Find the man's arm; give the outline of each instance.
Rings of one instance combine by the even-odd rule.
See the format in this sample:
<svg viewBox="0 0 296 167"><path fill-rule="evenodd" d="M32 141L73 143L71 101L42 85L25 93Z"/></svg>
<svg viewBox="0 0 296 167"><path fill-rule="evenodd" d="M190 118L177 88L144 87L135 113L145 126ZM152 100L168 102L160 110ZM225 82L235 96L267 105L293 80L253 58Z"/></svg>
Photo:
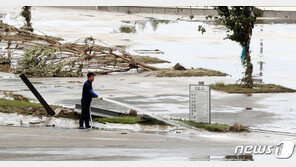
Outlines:
<svg viewBox="0 0 296 167"><path fill-rule="evenodd" d="M92 96L93 97L97 98L99 96L91 89L90 88L90 92Z"/></svg>

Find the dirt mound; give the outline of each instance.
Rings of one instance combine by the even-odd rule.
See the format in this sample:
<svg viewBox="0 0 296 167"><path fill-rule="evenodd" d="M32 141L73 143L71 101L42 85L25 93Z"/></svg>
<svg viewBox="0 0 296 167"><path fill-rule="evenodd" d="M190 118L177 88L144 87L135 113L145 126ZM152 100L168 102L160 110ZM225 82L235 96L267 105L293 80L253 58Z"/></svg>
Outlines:
<svg viewBox="0 0 296 167"><path fill-rule="evenodd" d="M128 115L129 116L137 116L137 111L133 109L130 109Z"/></svg>
<svg viewBox="0 0 296 167"><path fill-rule="evenodd" d="M75 119L79 119L80 115L72 109L66 108L59 108L55 110L56 116L57 117L70 118Z"/></svg>
<svg viewBox="0 0 296 167"><path fill-rule="evenodd" d="M172 68L175 70L185 70L187 69L178 63Z"/></svg>
<svg viewBox="0 0 296 167"><path fill-rule="evenodd" d="M229 127L229 131L238 132L240 132L244 130L243 126L242 125L238 123L234 123L234 125Z"/></svg>

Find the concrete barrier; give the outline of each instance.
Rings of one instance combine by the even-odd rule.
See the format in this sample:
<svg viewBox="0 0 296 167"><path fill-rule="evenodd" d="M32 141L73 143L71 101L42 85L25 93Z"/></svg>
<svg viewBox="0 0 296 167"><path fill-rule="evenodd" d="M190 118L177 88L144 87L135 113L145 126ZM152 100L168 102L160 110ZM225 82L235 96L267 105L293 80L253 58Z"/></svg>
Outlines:
<svg viewBox="0 0 296 167"><path fill-rule="evenodd" d="M129 7L119 6L117 8L117 12L121 12L128 13L129 11Z"/></svg>
<svg viewBox="0 0 296 167"><path fill-rule="evenodd" d="M272 18L276 17L276 13L273 11L264 11L263 13L263 17L272 17Z"/></svg>
<svg viewBox="0 0 296 167"><path fill-rule="evenodd" d="M192 8L187 8L159 7L142 7L138 6L120 7L110 7L112 6L108 7L108 11L113 12L115 12L144 13L167 14L178 15L185 15L206 16L210 15L213 16L217 16L218 14L216 10L212 9ZM261 17L266 17L280 19L296 19L296 11L280 11L264 10L263 12L263 16Z"/></svg>
<svg viewBox="0 0 296 167"><path fill-rule="evenodd" d="M185 8L179 7L181 8L173 7L152 7L130 6L57 6L57 8L65 8L78 9L97 10L113 12L134 13L147 13L164 14L181 15L185 15L190 16L188 15L201 16L206 16L210 15L212 16L216 16L218 15L217 11L213 9L199 8ZM296 11L279 11L267 10L263 10L263 17L278 19L295 20L296 20Z"/></svg>
<svg viewBox="0 0 296 167"><path fill-rule="evenodd" d="M96 6L51 6L49 7L60 8L64 8L73 9L77 9L92 10L98 10L98 7Z"/></svg>
<svg viewBox="0 0 296 167"><path fill-rule="evenodd" d="M112 12L118 12L118 7L114 6L111 6L107 8L107 11Z"/></svg>
<svg viewBox="0 0 296 167"><path fill-rule="evenodd" d="M129 12L134 13L140 13L141 12L141 8L139 7L131 7L133 8L129 8Z"/></svg>
<svg viewBox="0 0 296 167"><path fill-rule="evenodd" d="M162 14L166 14L165 8L152 8L152 12L155 13Z"/></svg>
<svg viewBox="0 0 296 167"><path fill-rule="evenodd" d="M151 7L141 7L141 13L153 13L153 8Z"/></svg>
<svg viewBox="0 0 296 167"><path fill-rule="evenodd" d="M184 15L191 15L192 13L192 9L179 9L178 11L177 9L177 14Z"/></svg>
<svg viewBox="0 0 296 167"><path fill-rule="evenodd" d="M166 14L170 14L174 15L178 14L176 9L166 8L165 11Z"/></svg>
<svg viewBox="0 0 296 167"><path fill-rule="evenodd" d="M291 12L287 11L275 11L275 17L278 18L287 19L291 19Z"/></svg>
<svg viewBox="0 0 296 167"><path fill-rule="evenodd" d="M201 9L197 10L192 10L192 15L197 15L197 16L201 15L205 15L205 9Z"/></svg>

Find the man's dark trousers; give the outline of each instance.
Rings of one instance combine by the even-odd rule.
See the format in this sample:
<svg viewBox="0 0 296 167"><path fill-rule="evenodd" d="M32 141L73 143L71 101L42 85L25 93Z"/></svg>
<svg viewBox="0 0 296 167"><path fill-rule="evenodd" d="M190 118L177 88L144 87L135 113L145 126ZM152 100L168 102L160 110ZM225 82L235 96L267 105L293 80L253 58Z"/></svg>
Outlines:
<svg viewBox="0 0 296 167"><path fill-rule="evenodd" d="M81 103L82 105L82 109L80 118L79 123L80 127L83 127L83 123L85 122L85 127L90 127L89 123L90 115L90 103L81 102L83 103Z"/></svg>

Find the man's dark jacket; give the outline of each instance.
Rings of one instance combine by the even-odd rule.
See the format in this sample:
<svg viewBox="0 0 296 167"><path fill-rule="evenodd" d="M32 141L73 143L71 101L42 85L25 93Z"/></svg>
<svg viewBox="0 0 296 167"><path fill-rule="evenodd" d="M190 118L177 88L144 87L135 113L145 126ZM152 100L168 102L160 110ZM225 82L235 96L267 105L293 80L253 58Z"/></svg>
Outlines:
<svg viewBox="0 0 296 167"><path fill-rule="evenodd" d="M84 84L83 86L82 95L81 103L87 105L89 105L91 103L93 95L91 93L92 88L93 90L92 85L92 84L88 79Z"/></svg>

